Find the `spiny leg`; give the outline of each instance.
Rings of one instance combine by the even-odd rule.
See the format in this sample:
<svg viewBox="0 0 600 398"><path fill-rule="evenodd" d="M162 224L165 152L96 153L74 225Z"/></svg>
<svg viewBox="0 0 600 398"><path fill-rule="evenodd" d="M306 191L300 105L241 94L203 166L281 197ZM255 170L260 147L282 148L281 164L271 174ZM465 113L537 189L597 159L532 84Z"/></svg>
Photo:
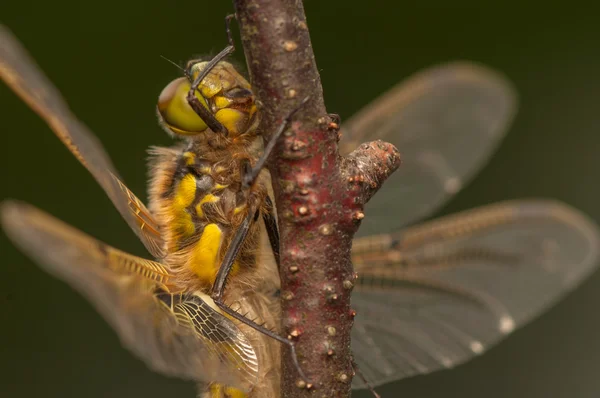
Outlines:
<svg viewBox="0 0 600 398"><path fill-rule="evenodd" d="M307 96L292 110L288 114L283 120L276 132L271 136L265 148L263 153L254 166L246 172L242 179L242 189L248 189L256 180L262 169L265 165L275 146L279 138L286 129L295 113L301 109L308 101L310 97Z"/></svg>
<svg viewBox="0 0 600 398"><path fill-rule="evenodd" d="M362 380L373 395L376 398L381 398L381 397L374 389L364 375L360 370L357 363L355 361L353 357L352 359L352 366L355 373Z"/></svg>
<svg viewBox="0 0 600 398"><path fill-rule="evenodd" d="M235 51L235 47L231 32L230 26L231 20L235 18L235 14L230 14L225 18L226 26L226 31L228 39L228 46L215 56L197 76L192 83L187 95L186 99L189 105L214 133L221 134L226 136L230 133L225 126L220 122L216 118L209 110L203 106L195 95L195 92L202 81L218 63ZM186 76L190 79L189 71L186 71Z"/></svg>
<svg viewBox="0 0 600 398"><path fill-rule="evenodd" d="M259 214L258 211L251 209L238 228L223 258L213 284L211 292L211 296L215 302L222 302L224 292L226 283L234 263L241 249L247 235L253 222L255 222Z"/></svg>
<svg viewBox="0 0 600 398"><path fill-rule="evenodd" d="M265 200L267 205L268 211L263 214L263 219L270 243L275 259L278 269L280 268L280 258L279 245L280 243L278 227L274 212L274 206L270 197L268 195Z"/></svg>
<svg viewBox="0 0 600 398"><path fill-rule="evenodd" d="M236 232L229 246L221 264L211 291L211 297L217 306L223 311L232 317L261 333L279 342L288 346L291 352L294 363L301 378L308 384L310 383L302 370L298 361L294 342L279 335L232 309L223 302L223 296L227 279L236 258L251 227L252 223L257 221L259 215L258 211L253 210L248 212L248 214Z"/></svg>
<svg viewBox="0 0 600 398"><path fill-rule="evenodd" d="M294 342L281 336L249 319L243 315L232 309L223 302L223 297L227 280L236 258L253 223L257 221L260 213L257 209L251 208L236 232L227 250L217 273L211 292L211 297L219 308L232 317L273 339L288 346L291 352L294 364L300 376L307 384L311 384L303 372L298 361ZM308 101L308 96L294 109L284 119L277 131L270 139L263 154L254 167L244 167L243 183L241 189L247 192L257 179L259 173L271 154L276 142L288 125L293 115ZM269 235L276 259L279 264L279 237L274 215L270 214L267 218L272 217L271 221L266 224L269 232L269 225L274 226ZM271 202L271 209L274 209Z"/></svg>

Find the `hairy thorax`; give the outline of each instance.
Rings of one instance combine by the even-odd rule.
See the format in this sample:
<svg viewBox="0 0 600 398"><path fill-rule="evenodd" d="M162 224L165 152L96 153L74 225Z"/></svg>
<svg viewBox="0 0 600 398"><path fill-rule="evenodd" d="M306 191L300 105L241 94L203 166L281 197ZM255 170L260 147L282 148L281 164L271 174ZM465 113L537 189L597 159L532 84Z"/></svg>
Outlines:
<svg viewBox="0 0 600 398"><path fill-rule="evenodd" d="M257 217L263 211L267 192L264 181L259 180L249 191L240 191L242 169L251 163L252 156L247 151L247 142L236 147L229 143L227 149L217 149L205 140L198 140L184 147L168 149L158 148L153 150L154 160L152 166L155 170L150 193L150 209L157 217L165 237L167 255L163 260L180 278L181 285L193 290L198 289L205 290L211 287L228 246L236 230L252 209L258 210ZM230 273L231 278L243 280L244 274L250 274L255 270L258 257L259 223L254 223Z"/></svg>
<svg viewBox="0 0 600 398"><path fill-rule="evenodd" d="M261 213L266 211L265 202L267 195L268 175L263 175L246 194L240 188L244 163L252 164L253 155L247 151L249 147L247 142L237 147L230 142L225 149L215 149L215 145L207 140L197 140L191 144L170 148L153 148L152 153L153 178L150 185L150 209L155 214L164 233L166 257L162 261L175 273L177 286L170 286L172 290L192 291L197 290L209 293L226 251L234 234L251 209L258 209L258 222L254 222L236 260L229 278L224 298L228 306L275 331L278 327L279 315L278 300L273 298L278 284L277 271L262 222ZM277 397L279 382L279 344L273 340L245 325L238 324L251 341L258 355L260 372L259 382L248 397ZM234 389L216 384L201 386L202 396L214 398L245 395L234 395Z"/></svg>

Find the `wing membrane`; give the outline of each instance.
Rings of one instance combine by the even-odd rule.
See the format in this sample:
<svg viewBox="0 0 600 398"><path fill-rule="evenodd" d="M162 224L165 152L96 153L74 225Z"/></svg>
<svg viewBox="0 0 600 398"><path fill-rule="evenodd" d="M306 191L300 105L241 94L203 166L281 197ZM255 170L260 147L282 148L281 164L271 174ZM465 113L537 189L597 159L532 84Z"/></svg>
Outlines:
<svg viewBox="0 0 600 398"><path fill-rule="evenodd" d="M160 233L148 233L151 229L158 231L157 224L143 204L119 181L118 175L111 161L100 143L90 130L72 114L59 92L39 70L33 61L9 30L0 24L0 76L39 116L43 118L54 132L74 155L90 172L105 191L118 210L141 240L152 255L158 258L163 257L162 249L163 243ZM140 228L138 213L143 213L145 218L144 223L145 228ZM131 210L130 203L135 203L135 208Z"/></svg>
<svg viewBox="0 0 600 398"><path fill-rule="evenodd" d="M444 203L473 177L493 153L511 122L516 109L516 95L510 83L499 75L484 67L464 62L456 62L430 68L419 73L396 86L363 109L343 125L342 152L348 153L362 142L380 139L394 144L401 153L403 164L386 182L381 191L371 199L359 233L363 235L394 231L429 214Z"/></svg>
<svg viewBox="0 0 600 398"><path fill-rule="evenodd" d="M140 238L149 252L156 258L162 258L165 254L163 250L164 244L158 223L146 207L127 187L118 177L111 173L114 181L120 189L121 194L119 200L126 199L130 217L133 216L132 220L135 222L135 226L131 225L135 232Z"/></svg>
<svg viewBox="0 0 600 398"><path fill-rule="evenodd" d="M118 334L123 344L146 362L149 367L164 374L200 381L217 381L246 390L257 382L257 360L255 352L246 337L230 320L214 310L209 297L200 293L182 295L168 293L169 273L162 264L127 254L104 244L28 205L10 202L3 204L1 215L5 231L19 247L36 260L45 270L68 283L91 302Z"/></svg>
<svg viewBox="0 0 600 398"><path fill-rule="evenodd" d="M583 215L566 205L553 201L531 200L506 202L469 211L416 226L395 234L357 239L353 259L360 278L352 298L353 306L358 312L352 334L352 349L359 365L369 381L375 385L460 364L485 350L540 313L580 283L598 265L600 237L597 227ZM360 380L355 380L355 387L362 388Z"/></svg>

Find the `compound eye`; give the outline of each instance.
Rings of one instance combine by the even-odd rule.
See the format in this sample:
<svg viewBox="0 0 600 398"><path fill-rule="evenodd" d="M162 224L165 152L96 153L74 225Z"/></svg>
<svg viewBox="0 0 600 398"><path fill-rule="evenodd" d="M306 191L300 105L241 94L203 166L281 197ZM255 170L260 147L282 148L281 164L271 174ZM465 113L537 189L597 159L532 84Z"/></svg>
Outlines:
<svg viewBox="0 0 600 398"><path fill-rule="evenodd" d="M159 96L157 109L163 125L176 135L195 135L204 132L208 127L206 124L189 105L186 98L191 86L187 78L182 77L174 80L165 87ZM197 90L195 95L203 106L208 109L206 101Z"/></svg>

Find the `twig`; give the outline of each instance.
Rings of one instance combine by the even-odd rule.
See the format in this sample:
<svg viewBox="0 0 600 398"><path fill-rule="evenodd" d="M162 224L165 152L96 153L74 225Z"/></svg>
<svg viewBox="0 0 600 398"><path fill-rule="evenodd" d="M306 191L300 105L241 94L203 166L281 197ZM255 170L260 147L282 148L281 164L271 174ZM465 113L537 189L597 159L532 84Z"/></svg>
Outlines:
<svg viewBox="0 0 600 398"><path fill-rule="evenodd" d="M392 145L381 142L364 144L346 158L339 157L337 119L326 113L320 79L313 54L302 2L298 0L234 0L235 7L253 88L261 106L261 131L266 139L276 130L282 119L306 97L311 99L296 115L290 129L281 138L269 167L272 177L281 236L282 331L296 341L301 366L312 384L307 385L300 378L287 350L283 350L282 396L287 398L315 396L313 390L318 390L318 397L349 397L353 373L350 348L350 333L354 313L350 306L350 295L355 279L350 257L352 238L364 216L362 207L400 163L398 152Z"/></svg>

